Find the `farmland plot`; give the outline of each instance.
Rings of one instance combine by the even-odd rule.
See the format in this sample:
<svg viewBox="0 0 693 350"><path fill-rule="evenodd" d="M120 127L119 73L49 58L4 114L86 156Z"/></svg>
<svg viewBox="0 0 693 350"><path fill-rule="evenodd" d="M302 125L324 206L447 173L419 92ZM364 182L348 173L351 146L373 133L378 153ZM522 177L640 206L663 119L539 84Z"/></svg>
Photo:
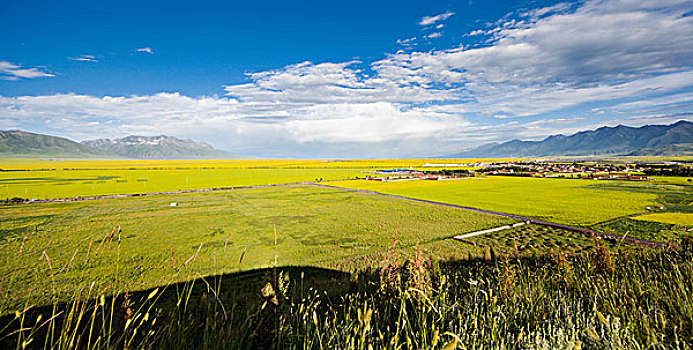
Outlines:
<svg viewBox="0 0 693 350"><path fill-rule="evenodd" d="M0 274L4 277L0 309L6 311L26 301L45 303L53 294L52 288L62 297L78 285L94 283L122 290L139 290L195 277L272 266L276 258L278 265L300 265L329 266L371 255L377 261L383 252L391 249L396 231L397 249L409 249L418 244L424 248L456 235L511 223L510 219L437 206L314 186L288 186L198 194L185 194L65 203L55 203L0 207ZM460 252L467 248L449 242L444 250L430 249L430 253Z"/></svg>

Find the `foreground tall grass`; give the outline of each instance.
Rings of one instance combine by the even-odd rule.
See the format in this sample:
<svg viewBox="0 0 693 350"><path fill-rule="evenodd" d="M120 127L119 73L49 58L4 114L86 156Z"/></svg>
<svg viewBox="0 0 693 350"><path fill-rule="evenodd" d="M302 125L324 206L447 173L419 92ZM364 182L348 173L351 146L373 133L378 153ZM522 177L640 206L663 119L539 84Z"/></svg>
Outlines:
<svg viewBox="0 0 693 350"><path fill-rule="evenodd" d="M106 349L125 348L215 349L596 349L689 349L693 343L693 239L684 239L680 244L661 250L622 249L613 254L599 244L593 253L570 256L554 253L528 258L521 258L487 249L483 257L460 261L430 261L419 252L410 257L397 256L395 250L383 257L380 266L349 274L336 271L308 268L280 268L205 279L134 294L124 293L112 298L97 296L89 286L77 291L70 303L21 310L0 320L0 347L65 349L72 348Z"/></svg>

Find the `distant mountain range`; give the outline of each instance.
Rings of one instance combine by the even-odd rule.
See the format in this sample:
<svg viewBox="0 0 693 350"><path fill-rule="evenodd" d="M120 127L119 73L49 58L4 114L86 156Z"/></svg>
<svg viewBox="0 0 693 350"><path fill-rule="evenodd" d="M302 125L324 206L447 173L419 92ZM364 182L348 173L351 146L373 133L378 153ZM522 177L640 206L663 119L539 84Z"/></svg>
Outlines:
<svg viewBox="0 0 693 350"><path fill-rule="evenodd" d="M624 126L604 127L591 131L584 131L571 135L552 135L541 141L525 141L515 140L502 143L491 143L474 149L444 156L451 158L467 158L570 156L693 156L693 122L681 121L670 125L650 125L636 128ZM204 159L239 158L236 155L216 149L206 143L180 139L163 135L150 137L140 136L132 136L116 139L101 139L86 141L79 143L64 138L27 132L18 130L0 131L0 157L110 158L161 159Z"/></svg>
<svg viewBox="0 0 693 350"><path fill-rule="evenodd" d="M650 125L639 127L618 126L614 127L603 127L590 131L583 131L569 136L561 135L550 136L541 141L526 141L514 140L503 143L493 143L484 145L477 148L445 156L451 158L488 157L530 157L553 156L596 156L607 155L611 156L682 155L693 155L693 122L681 121L670 125Z"/></svg>
<svg viewBox="0 0 693 350"><path fill-rule="evenodd" d="M0 157L27 157L31 158L40 157L73 158L90 158L109 157L110 155L88 146L63 138L39 134L36 134L18 130L11 130L9 131L0 131Z"/></svg>
<svg viewBox="0 0 693 350"><path fill-rule="evenodd" d="M68 158L128 158L151 159L200 159L223 158L237 158L233 154L216 149L206 143L180 139L164 135L151 137L139 136L129 136L124 138L111 140L105 139L86 141L79 143L64 138L27 132L19 130L12 130L8 131L0 131L0 157L28 157L32 158L43 157Z"/></svg>
<svg viewBox="0 0 693 350"><path fill-rule="evenodd" d="M216 149L204 142L197 142L190 140L183 140L169 136L162 135L153 137L137 136L129 136L124 138L114 139L100 139L81 142L82 144L105 153L111 154L126 158L157 159L222 158L231 158L235 157L233 154Z"/></svg>

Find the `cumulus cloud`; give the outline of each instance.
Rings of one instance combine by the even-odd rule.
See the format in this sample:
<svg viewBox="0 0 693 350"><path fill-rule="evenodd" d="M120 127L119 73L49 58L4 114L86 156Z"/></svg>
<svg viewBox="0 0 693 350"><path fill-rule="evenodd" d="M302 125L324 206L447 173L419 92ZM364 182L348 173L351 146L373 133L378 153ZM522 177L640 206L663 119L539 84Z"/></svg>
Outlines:
<svg viewBox="0 0 693 350"><path fill-rule="evenodd" d="M148 96L112 97L97 97L84 95L66 94L44 96L0 97L0 108L4 116L0 121L0 129L20 128L64 135L77 140L94 139L94 135L117 137L132 134L158 135L162 133L197 139L208 140L219 147L234 150L252 145L254 153L277 154L272 148L283 142L294 144L319 143L377 143L395 141L399 139L414 139L446 134L453 130L465 127L468 123L443 112L413 109L403 105L385 102L365 103L298 104L277 103L273 104L242 103L233 98L211 97L193 98L175 93L162 93Z"/></svg>
<svg viewBox="0 0 693 350"><path fill-rule="evenodd" d="M278 69L249 73L245 83L224 86L225 97L192 98L178 94L158 94L149 96L105 97L71 95L0 97L0 127L40 127L46 131L82 139L100 135L113 137L131 134L168 134L205 140L227 150L272 156L317 155L317 149L334 151L333 156L344 156L347 151L363 157L381 155L372 150L390 150L394 156L446 154L450 150L490 141L502 141L513 138L541 138L557 132L568 133L604 125L662 123L693 118L693 16L689 15L693 2L689 0L640 1L636 0L589 0L576 4L561 4L509 16L488 27L470 32L467 36L482 36L479 44L422 52L396 52L374 62L302 62ZM422 19L421 24L431 26L450 17L452 12ZM398 40L401 45L410 45L416 38Z"/></svg>
<svg viewBox="0 0 693 350"><path fill-rule="evenodd" d="M448 11L447 12L433 16L425 16L420 20L419 25L423 26L427 26L435 24L446 20L455 14L454 12Z"/></svg>
<svg viewBox="0 0 693 350"><path fill-rule="evenodd" d="M438 32L434 32L432 33L425 36L425 37L430 39L433 38L437 38L442 36L442 33Z"/></svg>
<svg viewBox="0 0 693 350"><path fill-rule="evenodd" d="M669 91L691 85L689 80L693 59L693 17L686 15L691 9L691 1L646 2L648 1L589 1L576 9L566 12L567 7L558 5L546 10L541 9L527 14L521 19L511 19L499 22L497 27L483 33L493 36L489 43L481 47L468 48L463 46L448 50L394 54L374 64L381 76L391 79L419 79L464 86L463 92L478 103L479 111L488 114L501 112L520 115L532 115L591 101L632 96L662 89ZM648 89L645 82L653 82L657 84ZM480 34L476 31L469 34Z"/></svg>
<svg viewBox="0 0 693 350"><path fill-rule="evenodd" d="M340 63L316 63L306 62L286 67L282 69L249 74L250 83L225 86L226 94L247 103L281 103L281 108L286 108L316 104L363 103L389 102L411 104L454 99L455 95L450 93L444 88L433 88L428 85L428 80L423 77L418 78L414 75L397 79L384 79L378 75L372 76L366 75L358 66L361 62L352 61Z"/></svg>
<svg viewBox="0 0 693 350"><path fill-rule="evenodd" d="M21 78L30 79L42 77L54 77L55 75L44 70L44 68L36 67L25 67L5 61L0 61L0 79L5 80L18 80Z"/></svg>
<svg viewBox="0 0 693 350"><path fill-rule="evenodd" d="M153 53L155 52L149 47L145 47L141 48L137 48L136 51L142 53L154 54Z"/></svg>

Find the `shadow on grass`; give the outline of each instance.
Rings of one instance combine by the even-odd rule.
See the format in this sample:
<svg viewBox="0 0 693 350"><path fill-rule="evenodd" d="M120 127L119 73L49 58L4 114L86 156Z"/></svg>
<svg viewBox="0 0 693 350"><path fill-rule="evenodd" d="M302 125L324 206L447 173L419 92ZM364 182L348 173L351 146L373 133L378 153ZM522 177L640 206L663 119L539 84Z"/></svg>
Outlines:
<svg viewBox="0 0 693 350"><path fill-rule="evenodd" d="M223 320L244 330L252 329L255 334L248 334L249 343L257 344L269 338L263 334L272 328L274 309L285 300L298 300L319 293L337 298L351 291L355 287L350 281L351 274L336 270L306 266L290 266L284 267L258 269L200 278L141 291L125 292L106 297L92 295L87 299L87 287L70 301L30 308L0 317L0 349L22 348L22 343L28 340L40 342L28 348L41 348L47 338L49 343L62 343L59 338L66 337L65 345L73 344L67 348L90 346L99 342L107 348L119 348L131 338L134 344L148 344L146 332L155 329L153 319L158 321L157 329L181 328L181 321L186 333L197 327L203 327L211 321ZM244 324L250 314L262 324L254 325ZM98 339L91 333L112 336L113 339ZM258 317L259 309L268 311L268 317ZM131 334L128 329L137 328L140 334Z"/></svg>

